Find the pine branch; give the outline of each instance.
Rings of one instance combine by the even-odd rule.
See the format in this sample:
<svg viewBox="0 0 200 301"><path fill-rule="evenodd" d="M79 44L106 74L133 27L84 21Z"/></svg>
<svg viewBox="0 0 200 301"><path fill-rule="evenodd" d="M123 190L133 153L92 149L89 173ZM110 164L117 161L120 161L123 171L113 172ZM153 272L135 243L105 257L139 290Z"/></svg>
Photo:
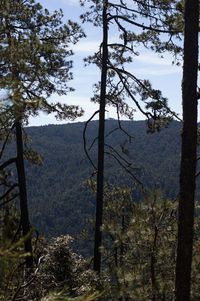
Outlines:
<svg viewBox="0 0 200 301"><path fill-rule="evenodd" d="M97 111L86 121L83 132L84 149L86 155L92 165L95 170L97 170L97 168L93 162L90 156L89 155L87 148L86 141L86 133L87 127L89 123L94 117L98 112L99 114L99 110Z"/></svg>
<svg viewBox="0 0 200 301"><path fill-rule="evenodd" d="M141 24L131 20L123 16L113 15L115 16L111 16L108 18L108 22L113 20L113 18L118 25L118 19L122 20L128 23L136 26L143 29L144 30L149 30L160 33L175 34L181 33L179 32L181 31L173 30L164 30L160 29L150 26L146 26L145 24Z"/></svg>
<svg viewBox="0 0 200 301"><path fill-rule="evenodd" d="M4 199L12 190L18 186L18 183L13 184L1 197L0 195L0 200Z"/></svg>
<svg viewBox="0 0 200 301"><path fill-rule="evenodd" d="M16 162L17 158L15 157L13 158L12 158L8 160L2 164L0 166L0 170L2 170L11 164Z"/></svg>

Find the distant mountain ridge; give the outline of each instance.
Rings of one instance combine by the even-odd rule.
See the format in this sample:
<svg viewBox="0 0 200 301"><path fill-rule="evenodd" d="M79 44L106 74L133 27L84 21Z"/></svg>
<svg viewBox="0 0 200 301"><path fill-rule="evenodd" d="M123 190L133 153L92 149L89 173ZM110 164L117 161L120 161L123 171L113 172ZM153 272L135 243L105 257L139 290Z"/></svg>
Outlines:
<svg viewBox="0 0 200 301"><path fill-rule="evenodd" d="M92 166L85 157L83 146L83 138L82 136L84 124L80 122L62 125L52 125L36 127L30 127L26 129L32 140L32 147L44 156L44 162L42 166L36 166L29 163L26 165L29 205L32 224L37 227L39 231L44 233L48 237L57 236L61 234L77 235L85 225L86 218L94 215L95 209L95 198L87 188L83 185L83 181L90 177L93 170ZM162 190L164 195L170 198L176 196L178 189L178 181L180 154L180 133L181 123L173 121L168 128L164 129L157 133L151 134L147 134L147 129L145 121L122 121L121 125L128 133L134 137L131 143L125 143L126 150L128 150L128 154L125 158L132 161L134 166L139 169L136 174L148 189L156 187ZM106 159L105 168L105 180L120 185L127 184L132 185L133 181L119 165L110 157ZM121 150L120 144L123 144L127 138L124 133L118 130L114 132L106 138L106 142L114 147L124 156ZM98 121L94 121L89 124L87 131L87 144L89 145L97 135ZM113 120L106 120L106 133L108 133L117 126L117 121ZM94 162L96 159L96 142L91 153Z"/></svg>

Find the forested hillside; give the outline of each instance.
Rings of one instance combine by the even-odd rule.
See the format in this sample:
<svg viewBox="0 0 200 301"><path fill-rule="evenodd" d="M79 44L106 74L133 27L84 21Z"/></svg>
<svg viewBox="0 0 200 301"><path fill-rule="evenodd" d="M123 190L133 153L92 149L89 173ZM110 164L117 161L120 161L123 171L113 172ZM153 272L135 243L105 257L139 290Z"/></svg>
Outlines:
<svg viewBox="0 0 200 301"><path fill-rule="evenodd" d="M47 238L67 233L73 235L80 233L81 229L86 226L86 217L94 217L95 205L95 197L84 184L84 181L91 176L93 169L90 163L84 154L83 143L83 131L84 123L73 123L75 124L57 125L51 125L40 127L32 127L25 129L32 140L32 147L40 153L43 157L43 166L37 166L29 163L26 165L28 194L30 212L32 224L37 227L39 231L44 233ZM178 189L178 179L180 155L180 130L181 124L174 121L166 128L157 133L152 134L148 133L145 121L124 121L120 124L128 133L134 137L131 143L126 142L126 135L122 132L118 130L108 137L106 141L137 168L134 173L148 190L152 189L156 186L165 195L171 199L176 196ZM130 176L111 156L106 156L106 182L121 184L133 185L135 181ZM94 120L89 126L87 132L87 143L90 144L96 136L98 123ZM106 134L116 127L117 121L111 120L106 120ZM93 158L96 156L96 144L94 144L91 154ZM137 194L134 199L138 201L141 196Z"/></svg>
<svg viewBox="0 0 200 301"><path fill-rule="evenodd" d="M198 84L199 58L199 0L170 0L128 1L96 0L50 1L45 8L34 0L0 0L0 205L0 301L53 301L60 300L89 301L93 300L118 301L158 301L162 300L191 301L200 300L200 258L199 254L200 238L200 217L198 177L200 173L198 110L197 102L200 97ZM50 124L55 122L50 118L66 122L75 121L79 116L84 123L28 127L37 124L45 124L46 113ZM182 85L180 85L180 70L178 66L182 67ZM177 94L176 89L182 90L182 98ZM75 14L75 20L67 19ZM116 118L106 120L107 115ZM147 121L132 121L140 118ZM81 64L90 69L82 69Z"/></svg>

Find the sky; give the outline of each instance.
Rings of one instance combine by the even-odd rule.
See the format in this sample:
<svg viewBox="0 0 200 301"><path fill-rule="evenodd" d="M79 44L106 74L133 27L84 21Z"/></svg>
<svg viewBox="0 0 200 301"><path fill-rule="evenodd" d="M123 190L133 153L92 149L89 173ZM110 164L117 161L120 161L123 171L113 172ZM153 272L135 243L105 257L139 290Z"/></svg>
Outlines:
<svg viewBox="0 0 200 301"><path fill-rule="evenodd" d="M100 80L100 71L95 65L86 67L84 65L83 58L94 53L97 50L102 38L102 33L100 28L96 28L91 23L81 25L87 37L82 39L73 47L74 55L72 58L73 62L73 68L72 70L74 78L73 80L69 82L69 86L75 88L75 91L65 96L61 96L53 95L50 100L55 102L59 101L71 105L78 105L83 108L85 112L83 116L75 120L75 122L84 121L91 117L92 114L98 109L98 105L91 103L90 99L93 95L93 85ZM140 55L134 58L133 62L130 66L130 71L133 71L135 75L142 79L142 78L149 79L155 89L160 89L164 96L168 98L168 103L171 109L175 111L181 118L181 88L182 68L175 65L172 65L173 57L166 53L165 58L161 58L156 54L145 49L140 48ZM79 17L81 13L83 13L85 9L81 7L78 0L39 0L43 7L49 9L50 12L62 8L64 15L64 22L70 19L81 24ZM48 115L42 114L37 117L31 117L29 121L29 126L35 126L53 124L67 123L70 121L66 120L61 122L56 120L52 114ZM115 118L116 116L114 108L108 108L106 114L106 118ZM141 113L135 111L134 120L139 120L144 119ZM111 31L109 38L111 40L115 40L115 32Z"/></svg>

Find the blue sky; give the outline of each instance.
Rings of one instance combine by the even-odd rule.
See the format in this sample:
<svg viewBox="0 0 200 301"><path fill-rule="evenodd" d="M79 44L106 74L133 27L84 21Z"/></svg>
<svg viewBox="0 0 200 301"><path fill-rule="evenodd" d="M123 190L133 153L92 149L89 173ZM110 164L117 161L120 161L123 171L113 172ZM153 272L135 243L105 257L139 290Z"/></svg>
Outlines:
<svg viewBox="0 0 200 301"><path fill-rule="evenodd" d="M95 52L101 42L101 38L102 34L100 29L94 27L91 23L82 25L87 37L81 40L77 45L73 46L74 53L73 60L73 69L74 79L68 84L74 88L75 88L75 92L70 93L66 96L59 97L55 95L51 97L51 100L59 101L63 103L78 105L82 107L85 111L84 116L76 119L75 121L84 121L88 119L98 107L89 101L93 94L92 85L100 79L100 71L94 66L84 67L83 58ZM152 52L140 48L140 56L134 58L134 62L129 67L129 71L131 71L137 76L141 78L149 79L155 89L160 89L167 98L171 109L175 111L181 115L181 88L182 68L172 64L173 58L167 53L163 59ZM41 0L40 3L51 11L62 8L64 15L64 21L70 19L73 21L78 21L80 24L79 15L85 10L79 6L79 0ZM51 115L40 114L38 117L30 118L30 126L58 123L65 123L70 122L67 120L59 122ZM106 113L106 117L115 117L114 107ZM136 112L133 119L137 120L144 119L140 113ZM110 39L114 39L116 34L112 31L111 34Z"/></svg>

